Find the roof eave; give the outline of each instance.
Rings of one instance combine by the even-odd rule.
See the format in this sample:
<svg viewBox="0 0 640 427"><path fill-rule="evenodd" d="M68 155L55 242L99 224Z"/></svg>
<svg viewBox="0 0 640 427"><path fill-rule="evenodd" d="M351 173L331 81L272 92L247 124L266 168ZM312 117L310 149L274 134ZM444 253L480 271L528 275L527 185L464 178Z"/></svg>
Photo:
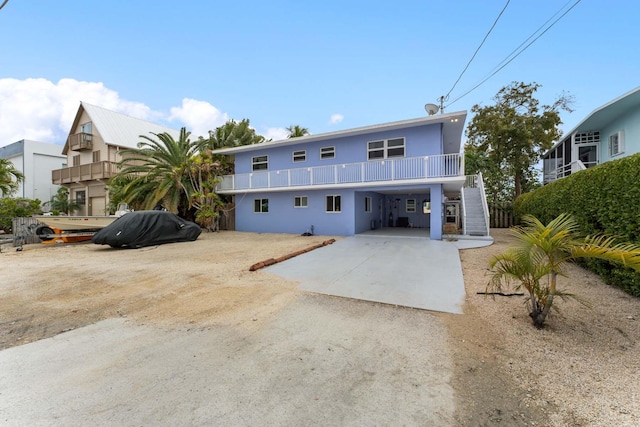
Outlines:
<svg viewBox="0 0 640 427"><path fill-rule="evenodd" d="M249 145L219 149L214 151L215 154L233 154L241 152L278 147L301 144L312 142L372 133L410 127L441 123L445 125L452 123L463 125L466 118L466 111L455 112L405 120L350 129L314 135L310 135Z"/></svg>

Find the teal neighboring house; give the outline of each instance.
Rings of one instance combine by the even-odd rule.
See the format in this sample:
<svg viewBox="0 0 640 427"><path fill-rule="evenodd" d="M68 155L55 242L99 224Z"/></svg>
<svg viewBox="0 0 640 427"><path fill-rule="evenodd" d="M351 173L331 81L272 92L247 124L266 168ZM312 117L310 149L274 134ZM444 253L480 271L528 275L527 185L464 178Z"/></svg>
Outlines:
<svg viewBox="0 0 640 427"><path fill-rule="evenodd" d="M562 178L579 171L605 162L614 160L640 152L640 86L633 90L611 101L596 109L569 132L548 151L543 156L543 183L546 184Z"/></svg>

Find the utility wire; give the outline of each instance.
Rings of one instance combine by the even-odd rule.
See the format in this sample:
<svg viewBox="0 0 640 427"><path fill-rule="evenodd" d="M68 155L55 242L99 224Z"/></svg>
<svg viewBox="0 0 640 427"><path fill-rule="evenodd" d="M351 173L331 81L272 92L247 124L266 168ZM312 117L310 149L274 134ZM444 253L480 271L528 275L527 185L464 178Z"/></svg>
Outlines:
<svg viewBox="0 0 640 427"><path fill-rule="evenodd" d="M576 0L574 4L559 17L554 21L529 43L512 57L509 59L510 56L537 33L539 32L541 28L555 16L570 3L571 0L561 7L557 12L522 43L501 62L498 67L485 78L469 90L449 103L446 107L448 107L464 97L476 89L500 71L521 54L551 28L570 11L583 0Z"/></svg>
<svg viewBox="0 0 640 427"><path fill-rule="evenodd" d="M493 24L472 56L463 70L460 74L450 90L443 98L444 101L447 101L451 92L453 91L465 72L467 70L481 48L496 25L498 21L506 9L510 2L510 0L507 1L503 8L495 20Z"/></svg>
<svg viewBox="0 0 640 427"><path fill-rule="evenodd" d="M9 0L4 0L4 1L0 6L0 10L7 4Z"/></svg>

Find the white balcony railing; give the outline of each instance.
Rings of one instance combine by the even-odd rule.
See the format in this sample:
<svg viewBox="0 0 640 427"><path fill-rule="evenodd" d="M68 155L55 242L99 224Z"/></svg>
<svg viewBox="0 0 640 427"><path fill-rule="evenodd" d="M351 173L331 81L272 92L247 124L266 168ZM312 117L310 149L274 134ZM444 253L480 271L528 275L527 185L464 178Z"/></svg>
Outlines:
<svg viewBox="0 0 640 427"><path fill-rule="evenodd" d="M293 169L257 172L224 176L217 187L217 192L228 192L259 189L271 189L295 187L308 187L326 185L404 181L434 178L456 177L462 175L462 155L458 154L439 155L407 158L393 159Z"/></svg>

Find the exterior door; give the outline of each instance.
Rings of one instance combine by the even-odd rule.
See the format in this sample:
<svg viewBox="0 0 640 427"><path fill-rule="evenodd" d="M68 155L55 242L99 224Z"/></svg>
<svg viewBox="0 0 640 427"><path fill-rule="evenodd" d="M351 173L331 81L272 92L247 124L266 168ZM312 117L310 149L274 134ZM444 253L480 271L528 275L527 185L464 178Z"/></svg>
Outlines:
<svg viewBox="0 0 640 427"><path fill-rule="evenodd" d="M584 165L587 168L594 166L598 164L598 145L588 145L584 146L580 145L582 146L578 146L578 158Z"/></svg>

